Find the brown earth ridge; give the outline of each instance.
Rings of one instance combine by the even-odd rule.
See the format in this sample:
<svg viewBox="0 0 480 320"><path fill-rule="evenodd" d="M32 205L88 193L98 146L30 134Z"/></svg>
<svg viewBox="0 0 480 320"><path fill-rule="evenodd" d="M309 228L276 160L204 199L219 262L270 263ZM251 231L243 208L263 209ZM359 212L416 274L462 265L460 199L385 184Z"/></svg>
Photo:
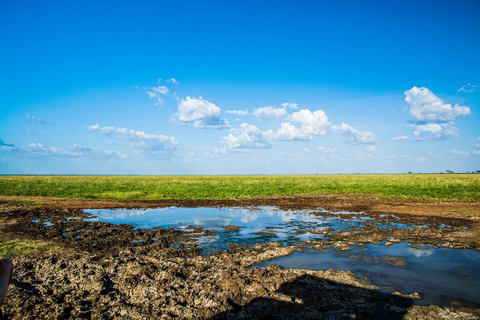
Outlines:
<svg viewBox="0 0 480 320"><path fill-rule="evenodd" d="M86 319L281 319L478 319L480 312L477 308L463 305L449 306L413 306L410 299L415 294L387 295L377 292L378 287L350 272L330 270L317 271L282 268L276 265L259 268L251 268L254 264L307 248L322 250L334 247L342 249L354 245L391 242L427 243L443 247L480 250L480 204L476 202L454 202L420 203L371 197L335 195L331 196L271 198L231 201L189 200L134 201L12 197L0 197L0 242L18 239L50 242L55 246L55 250L40 254L14 257L15 271L3 310L7 319L37 319L41 318ZM93 208L147 208L173 206L193 207L242 206L255 206L273 205L283 209L311 209L322 208L333 211L365 212L377 220L389 221L391 213L401 217L403 223L420 225L429 222L429 228L416 228L411 231L396 228L380 229L368 223L359 228L342 232L325 231L330 237L321 241L312 241L293 247L284 247L274 242L252 246L235 246L205 257L188 232L170 229L134 230L131 226L83 221L88 215L80 209ZM42 204L35 206L23 205L21 201L31 201ZM47 227L35 220L54 224ZM439 228L440 224L448 224L451 228ZM329 214L320 210L317 214Z"/></svg>

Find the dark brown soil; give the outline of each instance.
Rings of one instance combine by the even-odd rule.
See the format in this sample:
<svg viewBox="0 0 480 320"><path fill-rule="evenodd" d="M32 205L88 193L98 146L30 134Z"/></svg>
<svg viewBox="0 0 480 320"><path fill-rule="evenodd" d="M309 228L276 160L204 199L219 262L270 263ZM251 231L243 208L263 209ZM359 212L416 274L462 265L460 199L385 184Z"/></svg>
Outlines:
<svg viewBox="0 0 480 320"><path fill-rule="evenodd" d="M292 253L299 247L283 247L277 243L245 247L238 246L205 257L185 232L171 229L134 230L128 225L113 225L102 222L87 222L81 219L88 216L79 208L123 207L200 206L276 205L283 208L313 208L320 207L337 210L365 211L379 219L395 219L388 215L380 218L385 209L397 207L403 223L422 224L429 222L433 227L409 230L393 228L381 231L372 224L351 231L327 230L331 240L304 244L319 249L331 246L347 247L356 243L379 243L404 241L439 244L449 247L479 249L478 222L475 218L460 219L450 208L452 204L437 205L435 221L431 216L418 214L416 204L377 203L373 200L333 199L272 199L245 201L196 201L128 202L67 199L29 199L43 203L47 206L24 206L5 203L0 205L0 241L27 239L53 242L58 250L44 254L14 257L14 275L3 310L5 317L15 319L40 319L45 318L74 319L168 319L172 318L191 319L431 319L478 319L479 310L468 310L461 307L448 309L437 306L412 306L409 299L404 296L378 294L375 286L349 272L329 270L319 271L285 269L275 265L259 269L250 267L256 263ZM448 224L452 228L437 228L441 223ZM469 210L467 205L456 211ZM424 204L423 209L429 208L433 204ZM46 220L54 225L45 226ZM416 208L411 212L404 208ZM475 211L479 205L473 205Z"/></svg>

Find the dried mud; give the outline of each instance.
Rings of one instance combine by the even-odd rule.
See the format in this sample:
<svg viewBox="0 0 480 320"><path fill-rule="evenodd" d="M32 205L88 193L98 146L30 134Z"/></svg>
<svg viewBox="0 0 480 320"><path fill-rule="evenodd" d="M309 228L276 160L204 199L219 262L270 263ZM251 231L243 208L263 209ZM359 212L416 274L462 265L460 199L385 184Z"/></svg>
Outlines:
<svg viewBox="0 0 480 320"><path fill-rule="evenodd" d="M415 294L384 295L375 290L376 286L350 272L330 270L322 271L287 269L274 265L261 268L251 268L255 263L290 254L303 246L283 247L278 243L270 243L248 247L236 246L205 257L187 233L171 229L134 230L131 226L83 221L89 216L79 208L122 207L150 207L143 202L116 203L87 201L82 204L81 200L52 202L44 199L37 202L48 202L47 206L25 206L5 203L0 205L0 241L23 239L48 241L57 245L54 252L13 258L16 270L2 311L7 319L34 319L45 318L74 319L169 319L173 318L190 319L405 319L478 319L480 311L462 307L412 306L411 300L416 298ZM379 229L374 223L388 223L397 219L392 215L380 216L383 211L372 210L368 215L377 218L363 227L352 230L327 230L329 240L303 243L304 246L322 250L335 246L346 250L353 244L402 242L427 243L452 248L480 249L478 221L474 218L460 219L454 214L441 214L434 219L430 216L402 215L402 223L424 227ZM289 207L288 200L276 201L270 200L273 204L283 208L314 208L318 202L297 202ZM183 202L183 206L206 206L231 205L238 206L239 202ZM367 211L365 203L345 203L344 207L334 205L332 200L331 205L340 210ZM390 259L386 263L399 264L403 262ZM259 202L241 205L270 204ZM159 202L152 202L150 206L159 206ZM233 225L223 231L235 230ZM180 205L166 202L162 205ZM324 203L322 207L332 209Z"/></svg>

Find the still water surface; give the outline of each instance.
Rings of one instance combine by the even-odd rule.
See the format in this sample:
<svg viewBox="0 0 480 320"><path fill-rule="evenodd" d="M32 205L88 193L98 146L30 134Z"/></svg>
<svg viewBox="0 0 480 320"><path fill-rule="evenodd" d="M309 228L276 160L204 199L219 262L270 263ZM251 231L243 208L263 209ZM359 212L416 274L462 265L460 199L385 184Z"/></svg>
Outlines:
<svg viewBox="0 0 480 320"><path fill-rule="evenodd" d="M314 251L296 252L291 255L264 262L254 267L261 267L274 263L290 268L301 268L315 270L325 270L331 268L337 270L351 271L366 278L373 284L382 287L381 291L387 293L395 291L406 293L419 292L421 299L412 302L421 305L435 304L447 306L456 303L466 304L480 309L480 252L472 250L455 250L422 245L414 247L407 243L398 243L388 246L371 244L363 246L353 246L353 250L343 252L332 247L328 252ZM129 224L137 228L147 229L155 227L174 228L188 231L193 227L200 227L218 232L207 236L199 234L196 239L201 247L207 252L228 248L230 243L249 244L279 241L286 245L293 245L301 241L326 239L327 235L310 233L305 230L319 230L330 228L343 231L362 226L365 221L374 219L361 212L329 212L322 210L280 210L275 207L235 208L187 208L169 207L154 209L119 209L85 210L94 216L93 220L109 222L115 224ZM378 224L377 228L387 228L393 225L400 228L410 228L414 226L403 225L400 218L392 216L394 221L387 224ZM239 226L239 230L225 232L224 226ZM312 214L324 212L327 216Z"/></svg>

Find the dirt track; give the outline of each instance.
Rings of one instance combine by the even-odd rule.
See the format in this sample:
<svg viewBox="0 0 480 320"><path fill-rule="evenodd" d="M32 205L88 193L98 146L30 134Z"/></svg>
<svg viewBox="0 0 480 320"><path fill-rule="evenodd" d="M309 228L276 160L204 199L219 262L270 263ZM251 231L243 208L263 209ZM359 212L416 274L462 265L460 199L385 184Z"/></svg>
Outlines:
<svg viewBox="0 0 480 320"><path fill-rule="evenodd" d="M249 248L237 247L206 257L184 233L171 229L133 230L128 226L117 226L100 222L91 223L81 220L86 215L78 208L185 206L212 206L275 205L282 208L310 208L321 207L332 210L365 211L377 217L381 213L403 214L402 218L418 223L431 220L432 215L436 216L435 223L448 223L452 228L430 228L408 233L401 230L388 230L381 232L376 228L367 225L354 232L332 235L330 242L315 244L321 246L339 243L375 243L394 237L397 241L442 244L448 247L480 249L478 220L474 217L479 211L478 204L433 204L397 203L365 198L331 197L330 198L272 199L245 201L165 201L129 202L64 199L27 199L49 204L45 206L0 205L0 241L23 239L50 241L56 244L58 249L53 253L16 258L14 278L3 311L9 318L18 319L56 318L137 319L151 318L252 319L274 318L279 319L368 319L377 318L478 319L479 311L462 307L451 309L434 306L426 307L412 306L407 299L393 295L385 296L373 291L376 287L348 272L338 271L316 271L283 269L275 265L259 269L249 269L254 263L289 254L298 248L285 248L274 242ZM458 218L458 212L473 212L472 217L465 219ZM31 220L48 221L54 224L48 228ZM429 208L435 210L423 215L419 213Z"/></svg>

